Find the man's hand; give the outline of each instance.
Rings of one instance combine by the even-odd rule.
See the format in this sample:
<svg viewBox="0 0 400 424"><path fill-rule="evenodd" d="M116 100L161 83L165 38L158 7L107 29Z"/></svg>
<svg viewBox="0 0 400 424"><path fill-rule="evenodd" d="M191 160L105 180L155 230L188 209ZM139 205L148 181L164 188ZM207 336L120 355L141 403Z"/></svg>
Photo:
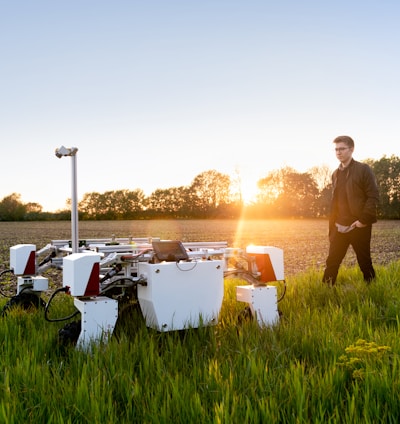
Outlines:
<svg viewBox="0 0 400 424"><path fill-rule="evenodd" d="M359 228L363 228L367 226L366 224L363 224L358 220L356 221L352 224L351 223L351 227L355 228L355 227Z"/></svg>

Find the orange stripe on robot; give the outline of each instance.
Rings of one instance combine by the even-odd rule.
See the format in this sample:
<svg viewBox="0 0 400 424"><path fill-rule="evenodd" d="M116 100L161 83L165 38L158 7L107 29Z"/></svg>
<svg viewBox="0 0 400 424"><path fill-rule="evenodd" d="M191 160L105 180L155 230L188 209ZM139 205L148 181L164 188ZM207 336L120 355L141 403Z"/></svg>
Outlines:
<svg viewBox="0 0 400 424"><path fill-rule="evenodd" d="M256 264L258 269L261 274L260 279L261 282L270 282L277 281L277 278L272 264L271 259L269 254L254 254L256 261Z"/></svg>

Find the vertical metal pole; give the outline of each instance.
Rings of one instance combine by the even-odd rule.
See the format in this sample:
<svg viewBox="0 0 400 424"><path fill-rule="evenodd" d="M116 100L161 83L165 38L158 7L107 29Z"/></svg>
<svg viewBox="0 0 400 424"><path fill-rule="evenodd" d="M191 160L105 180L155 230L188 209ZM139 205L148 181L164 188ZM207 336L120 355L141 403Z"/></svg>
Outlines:
<svg viewBox="0 0 400 424"><path fill-rule="evenodd" d="M76 147L67 148L62 146L55 150L55 155L59 158L66 156L70 156L72 165L72 183L71 206L71 216L72 232L71 236L72 252L77 254L79 249L78 222L78 213L77 190L77 179L76 158L76 154L78 150Z"/></svg>
<svg viewBox="0 0 400 424"><path fill-rule="evenodd" d="M72 176L72 182L71 205L71 220L72 242L72 252L77 253L79 249L78 220L78 213L77 190L77 173L76 158L76 154L72 154L71 157L72 170L71 168Z"/></svg>

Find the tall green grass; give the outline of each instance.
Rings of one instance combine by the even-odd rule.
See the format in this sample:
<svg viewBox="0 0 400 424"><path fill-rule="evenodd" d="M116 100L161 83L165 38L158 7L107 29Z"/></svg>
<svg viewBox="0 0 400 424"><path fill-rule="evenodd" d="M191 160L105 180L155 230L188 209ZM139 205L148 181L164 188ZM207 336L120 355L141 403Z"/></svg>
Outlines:
<svg viewBox="0 0 400 424"><path fill-rule="evenodd" d="M28 312L16 309L1 319L0 330L0 423L8 424L15 423L199 423L398 423L400 419L399 330L400 296L400 263L396 262L384 267L377 267L377 280L369 285L365 284L357 268L342 269L335 287L322 285L320 272L312 269L287 281L287 294L278 306L282 314L278 325L261 329L253 319L241 319L244 304L236 301L235 286L244 283L239 280L225 280L226 291L219 325L180 332L158 333L145 327L139 320L127 321L107 344L94 345L88 353L74 348L62 349L56 343L58 330L66 323L50 323L44 320L43 311ZM59 304L61 314L65 313L65 305Z"/></svg>

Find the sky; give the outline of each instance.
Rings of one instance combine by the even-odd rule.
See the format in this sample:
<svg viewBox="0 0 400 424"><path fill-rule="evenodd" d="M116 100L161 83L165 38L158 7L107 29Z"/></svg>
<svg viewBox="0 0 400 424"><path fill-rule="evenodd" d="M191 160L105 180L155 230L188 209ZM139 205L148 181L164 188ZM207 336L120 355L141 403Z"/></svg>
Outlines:
<svg viewBox="0 0 400 424"><path fill-rule="evenodd" d="M243 194L246 198L256 191L256 182L271 171L289 166L302 173L315 166L337 167L332 140L339 135L350 135L356 143L354 158L360 160L400 156L400 53L400 2L396 0L240 0L0 0L0 139L1 143L0 200L13 193L20 194L22 203L37 202L47 211L64 209L72 189L72 157L55 157L55 149L77 147L76 170L78 201L85 193L142 189L147 196L157 189L187 186L202 172L213 170L232 176L241 176Z"/></svg>

